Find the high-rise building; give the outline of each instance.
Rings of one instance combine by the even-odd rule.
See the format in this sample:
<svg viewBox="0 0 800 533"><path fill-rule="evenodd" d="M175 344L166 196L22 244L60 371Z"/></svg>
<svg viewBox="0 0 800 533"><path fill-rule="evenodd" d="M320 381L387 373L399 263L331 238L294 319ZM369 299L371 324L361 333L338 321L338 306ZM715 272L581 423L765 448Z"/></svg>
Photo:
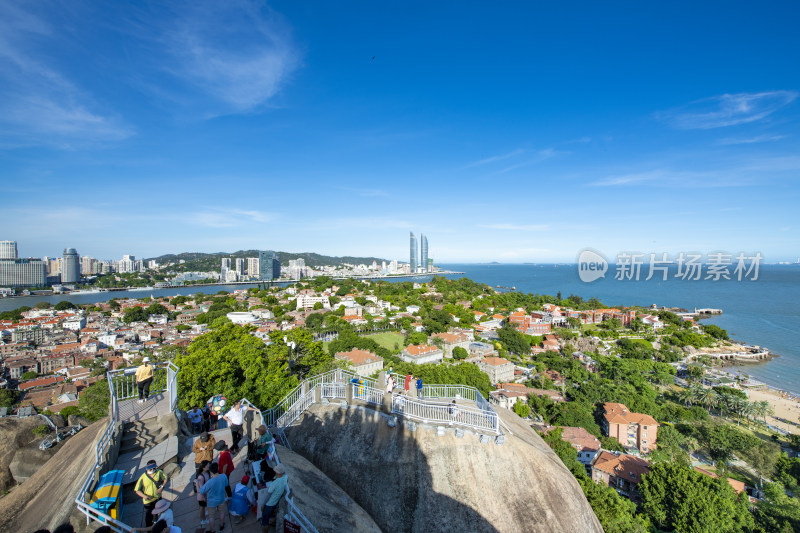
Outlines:
<svg viewBox="0 0 800 533"><path fill-rule="evenodd" d="M245 260L242 258L236 258L235 261L235 270L239 275L243 275L244 273L244 264Z"/></svg>
<svg viewBox="0 0 800 533"><path fill-rule="evenodd" d="M417 242L416 238L412 232L410 232L410 259L409 263L410 267L410 273L415 273L417 265L417 256L418 252L417 247Z"/></svg>
<svg viewBox="0 0 800 533"><path fill-rule="evenodd" d="M17 259L18 256L17 245L16 241L3 240L5 241L0 241L0 259Z"/></svg>
<svg viewBox="0 0 800 533"><path fill-rule="evenodd" d="M137 262L134 255L123 255L122 261L119 261L117 271L123 273L131 273L137 271Z"/></svg>
<svg viewBox="0 0 800 533"><path fill-rule="evenodd" d="M420 266L423 271L428 271L428 244L427 237L420 233Z"/></svg>
<svg viewBox="0 0 800 533"><path fill-rule="evenodd" d="M263 281L268 281L280 278L281 271L280 262L280 257L278 253L270 251L259 251L259 279Z"/></svg>
<svg viewBox="0 0 800 533"><path fill-rule="evenodd" d="M101 271L101 267L100 262L95 258L88 256L80 256L80 269L82 275L90 275L99 274Z"/></svg>
<svg viewBox="0 0 800 533"><path fill-rule="evenodd" d="M221 263L220 278L222 282L226 282L228 279L228 272L230 271L231 263L231 258L222 258Z"/></svg>
<svg viewBox="0 0 800 533"><path fill-rule="evenodd" d="M46 267L45 262L39 259L33 259L10 258L6 259L0 259L0 287L31 287L44 286L46 282Z"/></svg>
<svg viewBox="0 0 800 533"><path fill-rule="evenodd" d="M80 282L80 258L77 252L74 248L66 248L63 253L62 259L61 282L64 283L76 283Z"/></svg>
<svg viewBox="0 0 800 533"><path fill-rule="evenodd" d="M257 276L260 274L259 269L259 258L247 258L247 274L251 276Z"/></svg>

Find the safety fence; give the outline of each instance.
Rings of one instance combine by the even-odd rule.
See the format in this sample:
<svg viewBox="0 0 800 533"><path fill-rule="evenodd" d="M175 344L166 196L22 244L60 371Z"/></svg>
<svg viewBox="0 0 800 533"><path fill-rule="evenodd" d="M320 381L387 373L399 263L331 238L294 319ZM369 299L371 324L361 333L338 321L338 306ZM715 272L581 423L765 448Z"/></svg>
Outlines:
<svg viewBox="0 0 800 533"><path fill-rule="evenodd" d="M116 417L112 416L111 420L102 434L99 439L95 450L96 460L90 473L80 490L75 502L78 510L87 516L87 525L93 520L109 526L113 531L129 533L133 530L132 526L126 524L93 507L86 500L86 496L93 488L100 474L103 458L106 452L111 446L117 427L117 422ZM112 387L112 403L114 402L113 389ZM111 380L109 380L109 386L111 387Z"/></svg>
<svg viewBox="0 0 800 533"><path fill-rule="evenodd" d="M424 399L391 392L391 412L401 418L431 424L467 427L482 433L502 434L499 417L480 392L473 387L462 385L425 385L422 390ZM336 369L304 380L271 409L260 410L246 399L242 399L243 405L258 412L263 424L272 428L277 432L282 443L289 448L284 429L296 421L315 401L317 394L326 399L347 399L350 386L350 398L379 406L383 404L385 395L375 379L363 377L345 369ZM108 373L111 419L96 447L96 461L94 467L84 483L75 502L79 510L86 515L88 524L93 520L106 524L114 531L127 533L132 531L132 527L86 504L86 496L97 481L103 456L110 447L119 423L119 401L138 397L138 390L135 380L135 371L126 369ZM179 369L172 363L155 364L151 392L167 392L172 411L177 410L177 376ZM287 487L286 497L287 507L286 517L298 524L305 533L317 533L317 529L295 504L291 490ZM435 401L442 400L463 400L475 402L475 407L449 402ZM404 376L397 376L397 384L401 383ZM280 463L279 456L274 453L275 462Z"/></svg>
<svg viewBox="0 0 800 533"><path fill-rule="evenodd" d="M429 385L422 388L425 398L418 398L392 392L391 405L391 412L399 417L418 422L437 425L459 426L483 433L502 434L499 416L476 388L463 385ZM385 391L377 386L377 380L364 378L346 370L336 370L312 377L302 383L287 396L293 403L281 401L278 405L282 413L272 426L281 432L296 421L315 401L318 390L320 398L331 399L348 399L347 387L351 388L350 399L357 399L373 405L379 406L384 403ZM473 401L475 406L452 403L452 400ZM267 419L271 410L262 413L262 418ZM447 403L440 400L451 400Z"/></svg>
<svg viewBox="0 0 800 533"><path fill-rule="evenodd" d="M444 403L410 398L400 395L393 395L392 408L392 413L414 420L435 425L453 425L464 426L482 432L501 433L499 426L499 418L496 412L491 412L476 408L452 403Z"/></svg>

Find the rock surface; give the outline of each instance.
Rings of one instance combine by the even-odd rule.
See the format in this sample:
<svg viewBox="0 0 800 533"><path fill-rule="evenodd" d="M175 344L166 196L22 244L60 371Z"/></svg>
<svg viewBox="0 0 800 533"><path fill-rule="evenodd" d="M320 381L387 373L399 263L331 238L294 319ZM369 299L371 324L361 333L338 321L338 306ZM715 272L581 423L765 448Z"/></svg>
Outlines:
<svg viewBox="0 0 800 533"><path fill-rule="evenodd" d="M103 419L76 434L60 444L56 454L28 480L0 499L0 533L32 532L42 528L53 530L60 524L71 519L74 526L80 531L85 530L85 519L81 520L82 515L77 515L74 501L82 485L95 463L95 445L100 435L107 425L107 419ZM30 417L35 418L33 428L42 421L37 417Z"/></svg>
<svg viewBox="0 0 800 533"><path fill-rule="evenodd" d="M72 426L80 425L85 428L92 424L90 421L84 417L79 415L68 415L68 424Z"/></svg>
<svg viewBox="0 0 800 533"><path fill-rule="evenodd" d="M367 512L351 499L349 495L305 458L278 445L278 454L282 464L286 467L294 502L304 515L313 523L320 533L336 533L344 531L352 533L380 533L381 530Z"/></svg>
<svg viewBox="0 0 800 533"><path fill-rule="evenodd" d="M468 432L459 439L451 428L442 436L437 436L435 429L419 426L412 432L403 425L390 429L387 418L371 410L352 406L346 412L335 405L315 405L301 417L299 424L285 430L292 448L312 462L351 496L375 521L383 531L401 532L424 531L459 532L600 532L602 528L573 476L541 438L518 417L509 411L502 410L501 417L509 428L503 445L492 443L482 444L476 434Z"/></svg>
<svg viewBox="0 0 800 533"><path fill-rule="evenodd" d="M14 479L17 483L23 483L38 472L56 452L52 449L43 451L39 449L37 444L32 444L26 447L18 449L14 455L9 465L9 469Z"/></svg>
<svg viewBox="0 0 800 533"><path fill-rule="evenodd" d="M11 462L17 450L30 444L38 439L32 432L33 429L45 423L41 418L36 416L19 419L12 417L0 418L0 490L4 491L9 489L16 484L9 468Z"/></svg>

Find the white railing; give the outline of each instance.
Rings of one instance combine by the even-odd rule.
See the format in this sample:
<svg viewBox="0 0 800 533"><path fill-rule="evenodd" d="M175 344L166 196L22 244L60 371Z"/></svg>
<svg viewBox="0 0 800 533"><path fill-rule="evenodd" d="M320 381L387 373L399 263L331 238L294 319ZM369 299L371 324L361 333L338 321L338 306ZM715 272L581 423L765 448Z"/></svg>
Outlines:
<svg viewBox="0 0 800 533"><path fill-rule="evenodd" d="M324 398L346 398L346 384L342 383L343 384L324 384L320 385L322 392L321 396Z"/></svg>
<svg viewBox="0 0 800 533"><path fill-rule="evenodd" d="M262 412L263 423L268 426L274 426L277 422L303 395L303 385L307 383L307 390L312 390L318 385L342 385L354 378L361 378L357 374L347 370L337 369L307 379L291 391L275 406ZM376 380L369 378L362 378L365 382L374 384Z"/></svg>
<svg viewBox="0 0 800 533"><path fill-rule="evenodd" d="M285 413L274 423L277 428L284 428L289 426L301 416L314 402L314 389L299 397L298 401L287 409Z"/></svg>
<svg viewBox="0 0 800 533"><path fill-rule="evenodd" d="M96 460L90 473L80 490L75 502L77 509L87 517L87 526L93 520L107 525L114 531L121 533L128 533L132 531L132 527L91 506L85 500L97 481L96 477L101 467L101 459L109 448L116 432L119 419L119 401L138 397L138 388L135 382L135 370L125 369L107 372L107 378L110 396L110 421L98 441L95 451ZM168 391L171 409L174 413L177 406L177 374L180 369L171 362L154 364L154 378L151 388L151 392Z"/></svg>
<svg viewBox="0 0 800 533"><path fill-rule="evenodd" d="M96 456L96 460L88 477L82 486L76 499L75 503L79 511L86 515L87 519L87 525L93 520L109 526L114 531L127 533L132 531L132 527L112 517L93 507L85 501L87 495L96 481L96 477L99 472L102 456L109 447L117 426L116 420L112 418L98 441L95 452ZM121 487L119 497L122 498ZM112 395L112 402L114 398Z"/></svg>
<svg viewBox="0 0 800 533"><path fill-rule="evenodd" d="M124 400L138 397L138 388L135 379L135 373L138 367L132 367L123 369L110 371L107 374L109 381L113 380L115 384L116 396L117 400ZM150 387L150 392L161 392L168 389L168 368L177 373L178 369L173 363L169 362L153 364L154 370L153 381Z"/></svg>
<svg viewBox="0 0 800 533"><path fill-rule="evenodd" d="M426 423L439 425L443 424L465 426L481 431L490 432L500 435L499 420L497 412L488 412L481 409L460 405L414 399L405 396L393 395L392 412L401 416Z"/></svg>
<svg viewBox="0 0 800 533"><path fill-rule="evenodd" d="M368 403L377 405L381 405L383 401L384 391L366 385L356 384L352 384L353 388L353 397L367 402Z"/></svg>

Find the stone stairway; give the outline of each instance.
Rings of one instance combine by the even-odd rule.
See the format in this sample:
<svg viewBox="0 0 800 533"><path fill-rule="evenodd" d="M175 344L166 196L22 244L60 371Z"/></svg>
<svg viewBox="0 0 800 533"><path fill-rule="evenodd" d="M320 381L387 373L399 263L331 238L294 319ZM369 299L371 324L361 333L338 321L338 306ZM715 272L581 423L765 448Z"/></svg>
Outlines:
<svg viewBox="0 0 800 533"><path fill-rule="evenodd" d="M161 434L161 427L156 418L149 419L126 423L124 427L119 454L124 454L139 451L155 446L167 439L167 435Z"/></svg>
<svg viewBox="0 0 800 533"><path fill-rule="evenodd" d="M142 501L134 492L135 483L143 473L148 460L155 460L161 469L169 476L173 471L178 470L179 450L179 440L177 436L177 421L172 414L161 415L159 407L168 402L165 398L158 398L156 402L151 401L147 404L138 404L135 399L120 403L120 413L130 413L121 422L123 428L118 456L114 469L123 470L123 499L125 507L123 513L123 522L135 527L141 527L143 522Z"/></svg>

